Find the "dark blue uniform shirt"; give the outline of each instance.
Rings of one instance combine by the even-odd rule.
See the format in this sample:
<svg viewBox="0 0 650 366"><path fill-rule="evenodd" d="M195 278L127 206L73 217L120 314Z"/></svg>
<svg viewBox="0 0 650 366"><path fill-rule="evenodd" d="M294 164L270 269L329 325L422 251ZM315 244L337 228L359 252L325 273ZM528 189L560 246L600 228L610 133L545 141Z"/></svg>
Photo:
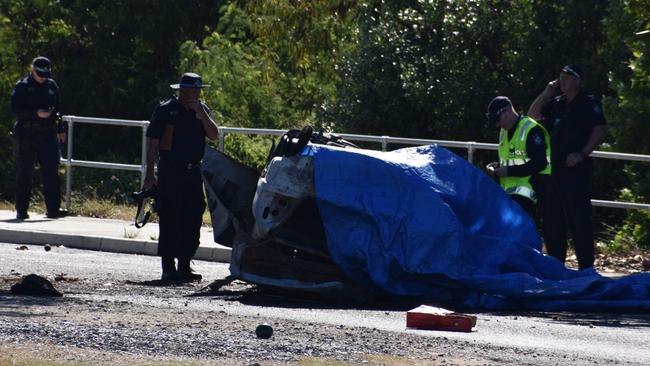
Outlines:
<svg viewBox="0 0 650 366"><path fill-rule="evenodd" d="M553 167L565 167L566 158L570 153L577 152L581 152L582 148L586 145L594 127L606 124L601 104L596 100L594 96L581 92L568 105L565 98L561 96L557 97L545 105L542 112L544 118L543 124L549 133L551 138L551 159Z"/></svg>
<svg viewBox="0 0 650 366"><path fill-rule="evenodd" d="M206 134L202 122L196 116L195 111L185 109L174 95L171 98L161 103L153 112L146 135L148 137L160 140L159 147L159 153L161 158L183 163L197 163L202 159L204 154ZM204 108L210 113L205 103Z"/></svg>
<svg viewBox="0 0 650 366"><path fill-rule="evenodd" d="M11 105L12 111L17 119L16 132L20 132L22 125L29 123L34 124L29 128L36 128L49 131L56 131L57 115L59 111L59 90L55 81L51 79L47 79L44 83L40 84L34 80L31 74L17 82L11 94ZM40 109L49 110L52 112L49 118L39 118L36 112ZM58 132L64 132L64 127L62 123L58 125Z"/></svg>

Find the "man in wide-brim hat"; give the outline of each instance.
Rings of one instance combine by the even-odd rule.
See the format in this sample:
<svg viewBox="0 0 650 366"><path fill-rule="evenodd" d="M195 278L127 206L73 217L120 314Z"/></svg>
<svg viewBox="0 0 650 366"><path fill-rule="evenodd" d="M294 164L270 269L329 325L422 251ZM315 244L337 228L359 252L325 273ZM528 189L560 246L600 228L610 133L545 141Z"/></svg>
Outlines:
<svg viewBox="0 0 650 366"><path fill-rule="evenodd" d="M212 117L210 108L200 100L201 89L205 87L200 76L194 73L185 73L178 84L170 85L172 89L179 90L178 97L174 96L163 102L154 110L146 134L148 141L146 174L143 189L148 191L156 184L158 192L159 237L158 242L158 253L162 261L162 281L190 281L201 280L201 275L194 272L189 263L199 246L200 232L203 213L206 207L200 168L200 163L203 157L206 137L214 141L218 135L218 128ZM154 164L158 156L158 176L154 176Z"/></svg>

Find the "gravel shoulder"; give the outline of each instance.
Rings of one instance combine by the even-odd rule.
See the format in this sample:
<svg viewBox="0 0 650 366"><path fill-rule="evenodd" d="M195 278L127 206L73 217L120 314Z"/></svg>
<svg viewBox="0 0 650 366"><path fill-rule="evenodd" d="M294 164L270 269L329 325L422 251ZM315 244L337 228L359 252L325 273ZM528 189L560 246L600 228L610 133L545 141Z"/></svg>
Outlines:
<svg viewBox="0 0 650 366"><path fill-rule="evenodd" d="M16 244L0 244L0 365L28 364L51 365L45 361L56 361L55 365L134 365L157 364L246 365L347 365L358 364L381 365L539 365L570 364L574 365L617 364L619 360L603 355L581 355L540 345L529 346L522 343L510 346L491 335L492 329L508 333L508 327L526 314L478 314L482 329L474 333L424 332L404 329L404 312L409 308L395 304L362 309L302 300L280 298L238 281L209 296L190 296L202 287L229 274L226 264L196 261L193 267L207 279L200 283L179 285L166 285L157 280L159 273L159 259L155 257L94 252L55 247L47 253L41 246L26 246L27 250L18 250ZM622 346L642 347L643 339L648 340L650 317L586 317L581 324L567 324L568 315L537 315L528 336L534 337L537 327L558 319L559 327L576 327L587 336L594 336L595 331L611 331L609 322L628 322L641 330L639 343ZM9 287L30 272L49 278L64 295L61 299L15 296L9 292ZM255 337L255 327L261 323L272 324L274 336L267 340ZM647 360L634 355L624 364L643 364ZM602 323L594 323L594 319L601 319Z"/></svg>

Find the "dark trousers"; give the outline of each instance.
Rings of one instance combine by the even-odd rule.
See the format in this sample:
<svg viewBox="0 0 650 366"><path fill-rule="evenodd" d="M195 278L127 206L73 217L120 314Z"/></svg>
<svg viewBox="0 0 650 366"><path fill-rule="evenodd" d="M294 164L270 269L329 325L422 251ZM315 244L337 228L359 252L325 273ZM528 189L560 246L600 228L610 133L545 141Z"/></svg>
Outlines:
<svg viewBox="0 0 650 366"><path fill-rule="evenodd" d="M546 175L535 175L531 177L530 182L536 194L537 202L535 202L525 197L518 195L511 195L511 198L520 205L533 220L536 224L538 228L541 228L542 236L546 236L546 228L544 223L549 221L549 215L548 206L546 203L547 199L547 187L550 183L550 176Z"/></svg>
<svg viewBox="0 0 650 366"><path fill-rule="evenodd" d="M547 187L547 198L544 202L547 206L547 218L544 224L544 240L548 254L565 263L567 248L567 225L571 232L573 243L580 269L587 268L593 266L595 252L593 238L591 195L591 166L586 162L572 168L553 169L551 180Z"/></svg>
<svg viewBox="0 0 650 366"><path fill-rule="evenodd" d="M535 203L529 199L520 195L512 194L514 195L510 195L511 199L518 203L531 218L536 221L537 214L535 208Z"/></svg>
<svg viewBox="0 0 650 366"><path fill-rule="evenodd" d="M60 179L58 173L59 161L60 157L55 132L42 135L24 136L14 136L14 153L16 165L16 188L15 203L16 211L20 213L25 213L28 211L32 185L32 178L35 161L39 163L46 207L48 212L54 212L59 211L61 203L61 196Z"/></svg>
<svg viewBox="0 0 650 366"><path fill-rule="evenodd" d="M206 207L201 172L199 166L188 169L186 165L177 164L161 161L158 165L158 183L159 195L157 199L159 206L159 226L158 255L162 257L175 257L189 262L198 248L200 240L200 230L202 223L202 216Z"/></svg>

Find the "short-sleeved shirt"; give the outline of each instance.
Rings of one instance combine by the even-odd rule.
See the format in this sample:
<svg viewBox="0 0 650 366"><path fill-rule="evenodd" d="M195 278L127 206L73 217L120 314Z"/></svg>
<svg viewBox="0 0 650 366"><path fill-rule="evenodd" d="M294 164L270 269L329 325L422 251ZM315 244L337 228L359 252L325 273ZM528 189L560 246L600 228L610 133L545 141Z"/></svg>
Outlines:
<svg viewBox="0 0 650 366"><path fill-rule="evenodd" d="M557 97L545 105L542 111L543 119L543 124L549 133L551 140L551 161L554 168L565 167L566 157L571 153L576 152L580 152L587 143L594 127L607 124L606 123L601 104L596 100L594 96L584 93L580 93L568 104L563 96Z"/></svg>
<svg viewBox="0 0 650 366"><path fill-rule="evenodd" d="M16 117L18 123L37 122L36 126L49 130L53 132L56 130L56 114L59 110L59 90L55 81L51 79L47 79L42 83L36 82L30 74L16 83L11 95L11 105L12 111ZM50 117L46 118L38 118L37 111L41 109L51 111Z"/></svg>
<svg viewBox="0 0 650 366"><path fill-rule="evenodd" d="M206 134L201 120L196 117L195 111L186 109L181 104L175 96L161 103L154 111L151 117L149 126L146 133L147 137L160 140L159 145L159 154L161 158L184 163L197 163L202 159L204 154ZM210 112L205 104L206 111Z"/></svg>

